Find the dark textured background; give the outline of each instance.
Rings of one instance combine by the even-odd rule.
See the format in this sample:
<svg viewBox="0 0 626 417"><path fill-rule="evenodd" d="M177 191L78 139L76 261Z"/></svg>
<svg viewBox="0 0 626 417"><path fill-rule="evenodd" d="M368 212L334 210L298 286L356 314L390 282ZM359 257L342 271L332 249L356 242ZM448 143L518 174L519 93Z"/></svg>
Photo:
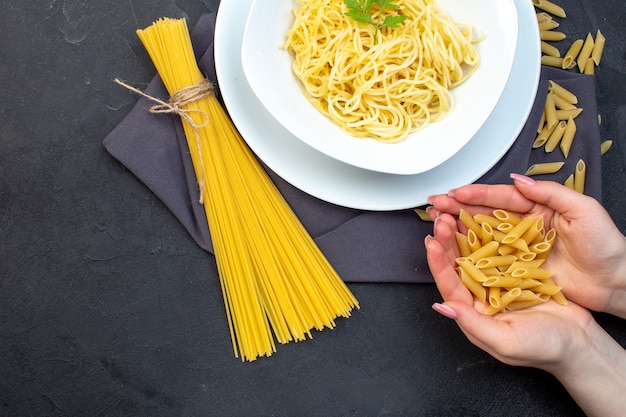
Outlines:
<svg viewBox="0 0 626 417"><path fill-rule="evenodd" d="M432 312L429 306L440 297L433 285L350 284L362 307L348 320L340 320L336 330L315 333L312 341L280 346L275 356L244 364L233 357L214 259L199 248L161 202L104 150L101 141L130 110L136 99L111 81L116 75L141 88L153 77L155 71L133 31L162 16L187 17L192 26L201 14L216 9L218 0L94 0L0 1L0 416L374 416L378 415L469 416L578 416L582 412L552 377L535 369L513 368L499 363L467 342L454 323ZM626 231L626 174L626 61L624 0L562 0L568 14L562 29L573 39L600 28L607 37L606 51L596 79L603 139L614 139L614 147L603 159L604 204L622 231ZM597 319L625 346L626 322L601 315Z"/></svg>

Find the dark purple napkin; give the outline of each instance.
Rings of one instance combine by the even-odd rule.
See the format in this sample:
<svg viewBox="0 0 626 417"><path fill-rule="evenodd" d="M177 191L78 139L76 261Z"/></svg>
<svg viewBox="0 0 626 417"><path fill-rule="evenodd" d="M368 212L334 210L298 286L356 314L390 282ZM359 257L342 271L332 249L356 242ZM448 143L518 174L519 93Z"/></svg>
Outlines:
<svg viewBox="0 0 626 417"><path fill-rule="evenodd" d="M296 214L345 282L433 282L426 262L423 238L432 231L432 223L423 221L411 210L387 212L370 212L341 207L322 201L299 190L269 170L269 174ZM526 124L515 143L499 163L476 182L483 183L510 183L509 172L524 173L532 163L564 160L565 165L557 174L541 176L541 178L563 182L571 174L578 159L583 159L587 165L586 194L601 200L600 134L598 124L594 77L545 67L542 70L536 101ZM198 189L179 116L150 114L148 110L153 103L142 96L126 117L104 140L104 145L109 152L139 178L172 212L201 247L211 253L212 249L207 223L202 206L198 202ZM577 119L577 133L568 158L564 159L559 149L547 155L542 149L532 149L547 90L548 80L553 80L577 95L583 111ZM216 83L212 42L216 14L208 14L201 17L191 33L200 68L210 80ZM167 93L158 75L151 82L145 91L149 95L167 100Z"/></svg>

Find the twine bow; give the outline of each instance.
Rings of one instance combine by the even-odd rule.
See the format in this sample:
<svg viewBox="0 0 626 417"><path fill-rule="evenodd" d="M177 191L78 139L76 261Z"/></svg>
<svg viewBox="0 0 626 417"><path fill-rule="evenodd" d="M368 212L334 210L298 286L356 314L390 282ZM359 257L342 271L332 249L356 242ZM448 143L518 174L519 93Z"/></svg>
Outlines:
<svg viewBox="0 0 626 417"><path fill-rule="evenodd" d="M177 115L191 126L194 132L202 177L198 179L200 195L198 203L203 204L203 198L205 189L204 180L205 171L202 153L200 138L198 131L209 123L209 116L204 111L196 109L189 109L183 108L189 104L198 101L214 93L213 85L207 79L203 79L197 83L182 89L173 94L167 102L146 93L126 83L115 77L114 82L156 103L158 103L150 107L149 112L155 114L169 113ZM193 113L198 113L203 117L204 121L200 124L196 123L191 115Z"/></svg>

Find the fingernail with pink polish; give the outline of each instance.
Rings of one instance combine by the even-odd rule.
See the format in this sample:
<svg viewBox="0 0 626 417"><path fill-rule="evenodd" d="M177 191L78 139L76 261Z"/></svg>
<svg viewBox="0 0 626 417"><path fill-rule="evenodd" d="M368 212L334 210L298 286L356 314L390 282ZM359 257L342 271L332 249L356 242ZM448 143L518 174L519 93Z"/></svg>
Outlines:
<svg viewBox="0 0 626 417"><path fill-rule="evenodd" d="M515 173L511 173L510 176L512 179L526 185L532 185L536 184L536 182L533 178L520 174Z"/></svg>
<svg viewBox="0 0 626 417"><path fill-rule="evenodd" d="M433 310L450 319L456 320L458 317L457 313L451 308L449 306L442 304L438 303L434 303L432 306Z"/></svg>

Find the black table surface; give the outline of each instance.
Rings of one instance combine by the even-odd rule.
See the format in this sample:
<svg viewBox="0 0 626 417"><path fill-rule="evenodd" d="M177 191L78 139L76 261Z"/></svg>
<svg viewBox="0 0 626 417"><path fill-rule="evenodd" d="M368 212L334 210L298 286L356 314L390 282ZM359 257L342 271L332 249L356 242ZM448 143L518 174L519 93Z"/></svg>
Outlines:
<svg viewBox="0 0 626 417"><path fill-rule="evenodd" d="M203 13L216 10L218 0L54 0L45 2L0 0L0 416L401 416L577 416L583 413L553 377L536 369L510 367L500 363L469 343L454 323L433 312L429 306L441 298L433 284L349 284L362 306L350 319L338 321L337 329L315 333L312 340L279 346L274 356L244 364L233 355L214 258L199 248L161 202L102 147L102 140L124 117L138 98L111 82L118 76L141 88L156 74L134 31L163 16L186 17L192 26ZM569 14L561 26L571 40L600 29L607 38L605 54L596 74L602 138L614 140L613 148L603 158L603 203L622 231L626 231L626 133L626 57L624 0L573 0L561 2ZM626 344L626 322L600 314L596 318L621 344Z"/></svg>

